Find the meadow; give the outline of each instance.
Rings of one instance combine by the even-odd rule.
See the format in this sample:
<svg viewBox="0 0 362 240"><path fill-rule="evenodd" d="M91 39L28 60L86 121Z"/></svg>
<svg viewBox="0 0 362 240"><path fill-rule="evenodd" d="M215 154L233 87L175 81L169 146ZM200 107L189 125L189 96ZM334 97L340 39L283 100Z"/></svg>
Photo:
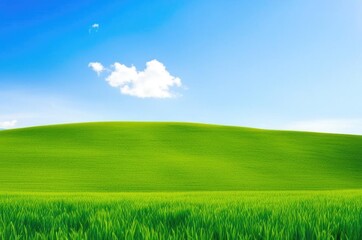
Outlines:
<svg viewBox="0 0 362 240"><path fill-rule="evenodd" d="M0 239L7 239L362 239L362 191L355 190L351 191L280 191L266 192L262 191L232 192L157 193L134 193L80 194L58 193L37 194L33 193L23 194L2 194L0 198Z"/></svg>
<svg viewBox="0 0 362 240"><path fill-rule="evenodd" d="M196 191L280 190L356 189L362 187L362 136L297 132L261 130L248 128L186 123L159 123L116 122L112 123L88 123L38 127L0 131L0 191L57 192L75 192Z"/></svg>
<svg viewBox="0 0 362 240"><path fill-rule="evenodd" d="M155 123L116 122L112 123L89 123L47 126L0 131L0 239L362 239L362 136L267 130L213 125L185 123Z"/></svg>

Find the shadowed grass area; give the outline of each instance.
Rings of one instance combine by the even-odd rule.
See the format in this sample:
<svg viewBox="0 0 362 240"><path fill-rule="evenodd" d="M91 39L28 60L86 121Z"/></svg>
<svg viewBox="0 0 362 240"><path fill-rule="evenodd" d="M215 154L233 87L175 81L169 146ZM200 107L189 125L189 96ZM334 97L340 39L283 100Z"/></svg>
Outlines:
<svg viewBox="0 0 362 240"><path fill-rule="evenodd" d="M165 193L123 193L113 194L109 193L95 194L36 194L32 193L4 195L0 196L0 239L157 239L362 239L362 193L359 189L352 191L315 191L223 192Z"/></svg>
<svg viewBox="0 0 362 240"><path fill-rule="evenodd" d="M98 192L145 191L252 190L323 189L343 189L362 188L362 136L262 130L237 127L183 123L154 123L117 122L113 123L87 123L39 127L0 131L0 191L39 191Z"/></svg>

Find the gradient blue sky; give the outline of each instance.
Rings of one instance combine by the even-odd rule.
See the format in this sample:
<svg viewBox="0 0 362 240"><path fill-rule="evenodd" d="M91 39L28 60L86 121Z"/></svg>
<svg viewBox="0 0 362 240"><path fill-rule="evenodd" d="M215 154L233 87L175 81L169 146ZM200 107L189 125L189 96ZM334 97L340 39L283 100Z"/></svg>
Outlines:
<svg viewBox="0 0 362 240"><path fill-rule="evenodd" d="M362 2L357 0L337 1L330 0L254 1L217 1L203 0L191 1L169 0L159 1L85 0L81 1L13 0L0 0L0 127L19 127L58 123L90 121L180 121L214 123L276 129L289 129L362 134ZM121 94L119 89L113 88L105 81L105 76L97 76L88 66L89 62L101 62L106 68L117 62L143 70L147 62L153 59L162 62L173 76L181 78L184 87L172 89L182 96L164 99L142 98ZM90 28L95 22L100 25L98 30Z"/></svg>

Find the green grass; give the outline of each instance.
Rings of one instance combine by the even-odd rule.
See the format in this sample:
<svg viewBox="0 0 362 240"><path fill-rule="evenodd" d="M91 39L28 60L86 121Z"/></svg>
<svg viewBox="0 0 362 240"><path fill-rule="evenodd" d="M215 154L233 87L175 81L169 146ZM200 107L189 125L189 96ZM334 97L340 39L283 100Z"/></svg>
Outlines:
<svg viewBox="0 0 362 240"><path fill-rule="evenodd" d="M362 187L362 136L260 130L247 128L185 123L90 123L50 126L0 131L0 191L103 192L148 191L198 191L261 190L354 189Z"/></svg>
<svg viewBox="0 0 362 240"><path fill-rule="evenodd" d="M362 136L262 130L246 128L199 124L175 123L87 123L39 127L0 131L0 239L362 239Z"/></svg>
<svg viewBox="0 0 362 240"><path fill-rule="evenodd" d="M362 191L357 189L352 191L326 191L232 192L159 193L77 194L62 193L56 194L13 194L0 196L0 239L357 239L362 239Z"/></svg>

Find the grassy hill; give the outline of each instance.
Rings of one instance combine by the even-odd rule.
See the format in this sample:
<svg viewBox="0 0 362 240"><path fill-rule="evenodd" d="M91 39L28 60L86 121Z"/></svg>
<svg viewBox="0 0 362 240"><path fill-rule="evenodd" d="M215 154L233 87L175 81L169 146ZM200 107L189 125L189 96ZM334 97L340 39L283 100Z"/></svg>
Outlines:
<svg viewBox="0 0 362 240"><path fill-rule="evenodd" d="M182 123L152 123L121 122L117 123L89 123L49 126L0 131L0 191L106 191L110 192L131 191L247 190L341 189L362 187L362 136L262 130L237 127Z"/></svg>

